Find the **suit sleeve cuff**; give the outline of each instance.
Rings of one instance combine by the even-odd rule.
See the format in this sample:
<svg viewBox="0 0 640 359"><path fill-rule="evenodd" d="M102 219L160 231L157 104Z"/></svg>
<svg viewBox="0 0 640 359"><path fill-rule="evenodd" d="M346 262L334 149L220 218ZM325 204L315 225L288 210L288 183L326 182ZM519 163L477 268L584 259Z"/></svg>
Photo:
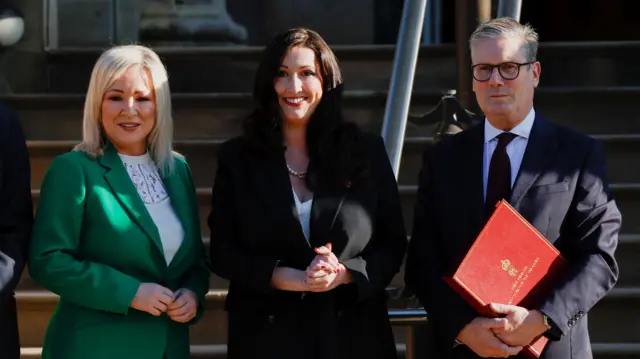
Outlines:
<svg viewBox="0 0 640 359"><path fill-rule="evenodd" d="M543 334L546 338L552 341L559 341L561 338L563 334L559 327L558 327L553 319L544 312L540 311L544 316L546 316L551 327L551 328L544 333Z"/></svg>

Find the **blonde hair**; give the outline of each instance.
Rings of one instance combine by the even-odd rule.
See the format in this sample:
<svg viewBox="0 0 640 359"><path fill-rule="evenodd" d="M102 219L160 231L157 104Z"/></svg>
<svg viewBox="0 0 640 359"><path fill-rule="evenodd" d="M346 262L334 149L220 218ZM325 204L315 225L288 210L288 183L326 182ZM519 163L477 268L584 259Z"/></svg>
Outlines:
<svg viewBox="0 0 640 359"><path fill-rule="evenodd" d="M101 112L103 98L109 87L132 66L139 66L148 72L154 91L156 104L155 108L156 120L153 128L147 138L147 144L151 156L163 175L173 172L174 162L174 154L172 149L173 131L173 124L168 76L165 67L156 53L147 47L136 45L126 45L111 48L102 53L93 68L85 100L83 120L83 141L73 150L85 152L94 158L102 155L106 144L106 135L101 123Z"/></svg>

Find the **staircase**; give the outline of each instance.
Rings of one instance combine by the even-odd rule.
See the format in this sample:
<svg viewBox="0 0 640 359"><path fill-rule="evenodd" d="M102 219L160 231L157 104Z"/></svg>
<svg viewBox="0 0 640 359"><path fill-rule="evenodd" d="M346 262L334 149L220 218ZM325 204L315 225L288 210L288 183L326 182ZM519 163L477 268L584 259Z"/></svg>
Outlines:
<svg viewBox="0 0 640 359"><path fill-rule="evenodd" d="M640 118L636 105L640 98L640 87L630 87L640 81L640 68L635 64L640 54L640 42L616 43L541 44L539 52L543 70L541 85L536 94L536 111L549 119L598 138L606 146L609 178L623 216L623 227L617 257L622 272L616 288L591 311L589 324L594 351L598 359L640 359L640 267L636 264L640 259L640 168L637 157L640 153ZM208 214L217 147L226 139L240 133L242 117L252 106L250 93L254 74L262 48L220 48L156 49L167 65L173 96L175 127L175 149L185 155L193 171L200 205L200 212L205 245L208 235L205 219ZM41 181L53 157L70 150L80 140L84 94L92 67L100 52L93 49L51 51L47 56L48 92L43 94L23 94L4 96L0 100L19 112L27 138L31 159L33 198L37 207ZM394 52L393 47L379 46L335 47L346 82L345 117L360 124L367 131L380 133ZM410 113L414 115L423 114L437 104L444 90L456 87L455 48L451 45L424 47L420 52ZM17 292L23 358L38 358L48 320L58 298L34 282L25 271ZM226 320L223 305L227 282L212 275L205 318L192 329L192 358L226 358ZM399 178L407 228L410 233L421 153L430 143L432 129L409 124ZM399 350L403 352L404 328L396 329ZM391 286L399 287L403 285L401 272L394 280ZM393 307L401 307L402 303L389 303Z"/></svg>

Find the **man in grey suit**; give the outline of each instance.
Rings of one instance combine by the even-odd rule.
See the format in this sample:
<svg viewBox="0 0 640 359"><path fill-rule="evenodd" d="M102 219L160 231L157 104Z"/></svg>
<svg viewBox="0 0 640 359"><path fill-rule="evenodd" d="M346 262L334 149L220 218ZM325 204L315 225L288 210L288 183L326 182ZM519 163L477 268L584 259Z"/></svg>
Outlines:
<svg viewBox="0 0 640 359"><path fill-rule="evenodd" d="M533 109L534 90L540 81L541 65L536 59L538 36L532 28L505 17L479 25L470 39L472 61L473 87L478 102L486 117L482 124L446 139L425 151L421 170L413 233L409 247L405 279L426 309L435 334L435 358L472 359L482 357L524 357L521 348L542 334L550 339L542 355L546 359L592 359L586 318L590 309L612 289L618 279L618 267L614 256L622 219L607 184L603 147L593 139L547 121ZM567 258L570 264L567 272L561 274L554 289L534 308L525 308L499 303L492 308L503 318L483 318L441 279L455 268L470 247L500 199L506 199Z"/></svg>
<svg viewBox="0 0 640 359"><path fill-rule="evenodd" d="M14 292L25 266L33 219L32 202L30 187L30 168L29 157L23 132L16 114L7 107L0 105L0 351L2 359L20 359L20 348L15 297Z"/></svg>

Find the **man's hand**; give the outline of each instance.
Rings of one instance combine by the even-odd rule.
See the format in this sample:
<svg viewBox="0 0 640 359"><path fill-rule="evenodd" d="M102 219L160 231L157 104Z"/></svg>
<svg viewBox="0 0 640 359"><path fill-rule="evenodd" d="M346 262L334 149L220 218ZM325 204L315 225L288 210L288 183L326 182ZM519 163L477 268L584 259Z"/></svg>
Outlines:
<svg viewBox="0 0 640 359"><path fill-rule="evenodd" d="M510 346L502 342L493 334L493 330L504 329L507 323L505 319L501 318L490 318L478 317L462 329L458 335L457 340L468 347L475 353L481 357L486 358L508 358L509 356L516 355L522 350L522 346Z"/></svg>
<svg viewBox="0 0 640 359"><path fill-rule="evenodd" d="M503 328L496 328L492 329L496 336L506 344L514 346L522 346L530 344L537 338L547 331L542 314L536 310L530 311L525 308L517 306L493 303L490 308L497 314L507 315L504 319L508 322Z"/></svg>

